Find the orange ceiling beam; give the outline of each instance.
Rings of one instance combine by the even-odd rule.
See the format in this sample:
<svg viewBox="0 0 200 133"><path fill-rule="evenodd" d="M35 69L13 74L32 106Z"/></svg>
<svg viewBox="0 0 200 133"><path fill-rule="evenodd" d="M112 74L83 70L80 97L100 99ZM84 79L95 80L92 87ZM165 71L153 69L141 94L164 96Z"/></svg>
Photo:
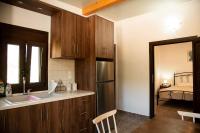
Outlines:
<svg viewBox="0 0 200 133"><path fill-rule="evenodd" d="M123 0L98 0L97 2L90 4L84 7L83 6L82 13L84 15L89 15L99 10L112 5L122 1L125 1Z"/></svg>

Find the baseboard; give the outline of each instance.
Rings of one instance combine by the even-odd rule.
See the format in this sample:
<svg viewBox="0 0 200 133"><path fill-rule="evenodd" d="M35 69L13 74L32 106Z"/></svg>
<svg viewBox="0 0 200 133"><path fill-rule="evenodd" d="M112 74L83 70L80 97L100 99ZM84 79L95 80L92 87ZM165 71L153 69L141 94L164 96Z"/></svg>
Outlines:
<svg viewBox="0 0 200 133"><path fill-rule="evenodd" d="M120 114L120 112L123 113L127 113L131 114L136 115L147 118L150 118L150 116L143 115L139 114L126 111L125 111L118 109L117 110Z"/></svg>

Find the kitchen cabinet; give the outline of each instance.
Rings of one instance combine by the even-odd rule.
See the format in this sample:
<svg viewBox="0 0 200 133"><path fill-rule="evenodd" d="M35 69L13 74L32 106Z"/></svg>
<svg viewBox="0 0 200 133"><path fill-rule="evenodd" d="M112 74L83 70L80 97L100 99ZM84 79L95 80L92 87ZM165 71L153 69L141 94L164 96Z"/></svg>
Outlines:
<svg viewBox="0 0 200 133"><path fill-rule="evenodd" d="M93 133L94 129L93 127L92 120L95 116L95 107L94 102L95 100L93 95L89 96L87 96L76 98L57 101L46 103L29 106L12 109L11 109L0 111L0 128L2 133L42 133L82 133L86 132L89 133Z"/></svg>
<svg viewBox="0 0 200 133"><path fill-rule="evenodd" d="M0 111L0 131L3 133L7 132L6 131L6 126L5 128L6 125L6 121L5 120L6 116L5 118L6 114L5 112L7 111L2 110L4 111Z"/></svg>
<svg viewBox="0 0 200 133"><path fill-rule="evenodd" d="M89 133L93 132L93 125L92 120L95 116L94 111L95 113L94 101L95 101L94 97L81 97L79 98L78 98L74 100L73 101L73 106L72 106L74 111L72 112L74 113L73 116L76 116L74 121L73 122L74 132L81 133Z"/></svg>
<svg viewBox="0 0 200 133"><path fill-rule="evenodd" d="M30 127L26 127L29 128L30 128L32 133L46 133L49 131L45 129L49 128L48 127L47 123L48 119L47 121L47 116L46 111L45 104L37 104L39 105L28 106L23 108L28 108L30 113L29 115L30 119L31 122Z"/></svg>
<svg viewBox="0 0 200 133"><path fill-rule="evenodd" d="M88 50L87 45L88 47L87 43L89 43L89 28L88 30L89 26L88 28L89 23L88 18L82 17L77 15L76 18L76 28L77 26L76 30L77 28L76 35L76 57L79 58L83 58L87 56L88 56L88 52L85 51Z"/></svg>
<svg viewBox="0 0 200 133"><path fill-rule="evenodd" d="M53 102L45 104L46 113L47 117L46 120L47 118L47 125L48 133L61 133L63 129L62 124L62 120L64 117L62 112L63 102L64 101L55 101L57 102Z"/></svg>
<svg viewBox="0 0 200 133"><path fill-rule="evenodd" d="M96 50L96 57L99 58L113 59L114 57L114 26L113 22L110 21L98 16L92 16L91 18L90 16L91 23L94 23L92 27L93 31L92 32L94 39L95 37L94 41Z"/></svg>
<svg viewBox="0 0 200 133"><path fill-rule="evenodd" d="M88 19L74 14L66 11L60 11L53 15L52 14L51 23L51 47L50 51L51 55L51 58L64 58L68 59L85 58L85 45L88 33L87 32L88 29L87 26Z"/></svg>
<svg viewBox="0 0 200 133"><path fill-rule="evenodd" d="M19 108L13 109L6 111L5 122L6 126L5 124L6 133L27 133L31 132L31 128L30 127L31 123L30 118L29 116L31 115L29 111L29 108L23 107Z"/></svg>

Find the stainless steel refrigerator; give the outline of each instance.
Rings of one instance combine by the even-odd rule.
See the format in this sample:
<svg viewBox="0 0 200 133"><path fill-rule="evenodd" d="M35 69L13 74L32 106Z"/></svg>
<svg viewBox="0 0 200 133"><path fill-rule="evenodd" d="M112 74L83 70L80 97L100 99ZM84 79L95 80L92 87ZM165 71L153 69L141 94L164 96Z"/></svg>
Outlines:
<svg viewBox="0 0 200 133"><path fill-rule="evenodd" d="M96 71L97 75L96 79L97 99L97 115L99 115L109 111L115 109L115 86L114 69L114 62L104 61L97 61L96 64Z"/></svg>

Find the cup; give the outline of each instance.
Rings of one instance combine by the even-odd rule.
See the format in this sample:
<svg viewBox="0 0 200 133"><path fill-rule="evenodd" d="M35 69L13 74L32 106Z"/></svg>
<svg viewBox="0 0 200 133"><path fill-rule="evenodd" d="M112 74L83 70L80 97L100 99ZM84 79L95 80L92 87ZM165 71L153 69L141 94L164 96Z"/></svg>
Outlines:
<svg viewBox="0 0 200 133"><path fill-rule="evenodd" d="M68 84L67 82L66 87L67 92L71 92L72 88L72 86L69 82Z"/></svg>

